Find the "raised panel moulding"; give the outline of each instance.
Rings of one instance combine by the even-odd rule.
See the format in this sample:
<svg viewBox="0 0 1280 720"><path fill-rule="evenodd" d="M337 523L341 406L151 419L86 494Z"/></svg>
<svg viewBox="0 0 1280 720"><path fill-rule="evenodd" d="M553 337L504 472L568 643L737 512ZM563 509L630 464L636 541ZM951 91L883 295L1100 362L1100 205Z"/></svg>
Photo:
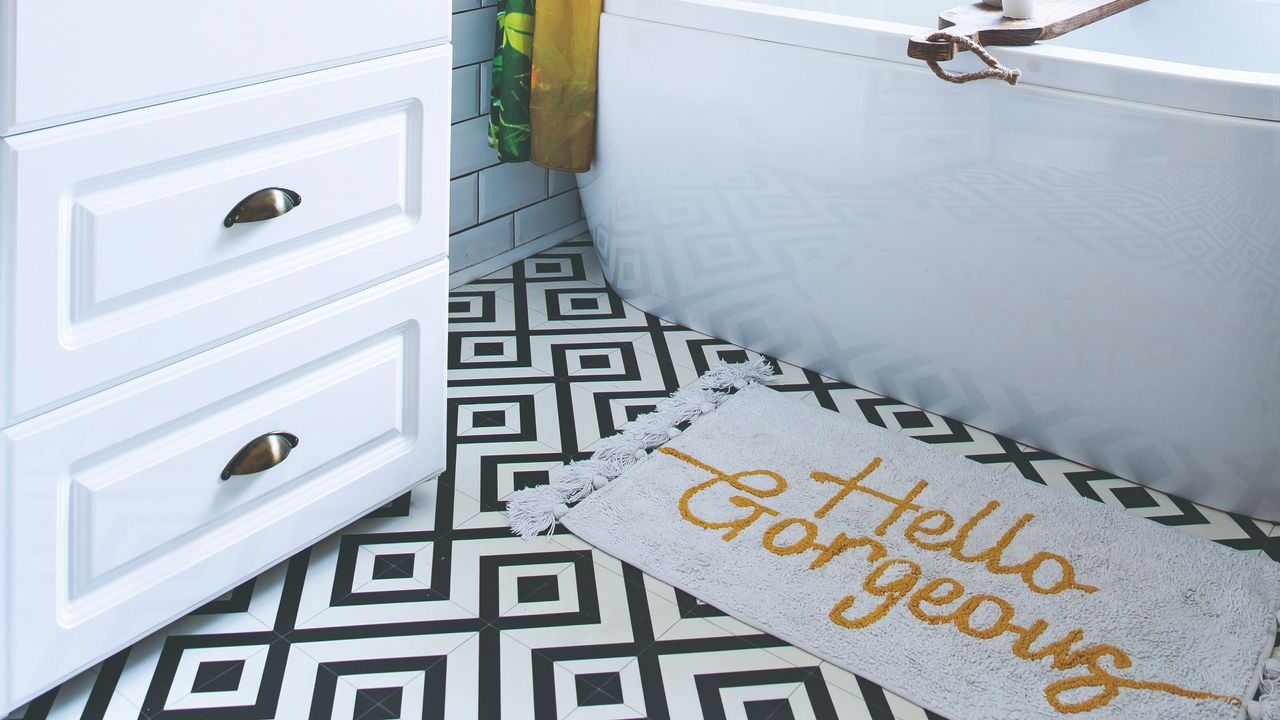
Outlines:
<svg viewBox="0 0 1280 720"><path fill-rule="evenodd" d="M267 279L278 274L280 266L312 262L399 234L416 224L421 212L421 164L413 160L422 143L421 102L415 100L247 141L212 153L201 153L76 184L61 225L69 229L67 323L64 339L70 346L92 341L95 318L110 314L122 315L102 325L134 324L183 310L226 293L225 284L243 288L250 278ZM235 204L247 190L276 185L288 186L301 194L306 209L265 222L244 224L228 229L216 222L191 223L192 217L212 217Z"/></svg>
<svg viewBox="0 0 1280 720"><path fill-rule="evenodd" d="M380 455L397 456L412 447L417 433L419 331L416 323L406 323L164 425L74 462L66 475L65 507L57 513L65 522L66 566L58 569L63 579L59 615L71 624L81 622L110 596L112 586L123 588L149 585L182 555L182 565L213 553L223 545L220 537L246 535L286 514L299 493L323 495L325 486L351 477L351 463L370 464ZM264 427L296 432L302 441L285 462L265 473L221 481L218 474L228 457Z"/></svg>

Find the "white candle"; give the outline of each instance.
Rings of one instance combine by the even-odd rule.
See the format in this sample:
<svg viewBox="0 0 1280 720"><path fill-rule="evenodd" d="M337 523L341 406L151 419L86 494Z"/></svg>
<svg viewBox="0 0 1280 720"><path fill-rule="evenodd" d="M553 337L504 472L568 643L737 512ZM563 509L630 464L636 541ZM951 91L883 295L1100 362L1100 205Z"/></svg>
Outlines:
<svg viewBox="0 0 1280 720"><path fill-rule="evenodd" d="M1004 0L1002 5L1005 17L1012 19L1029 19L1034 17L1035 13L1035 0Z"/></svg>

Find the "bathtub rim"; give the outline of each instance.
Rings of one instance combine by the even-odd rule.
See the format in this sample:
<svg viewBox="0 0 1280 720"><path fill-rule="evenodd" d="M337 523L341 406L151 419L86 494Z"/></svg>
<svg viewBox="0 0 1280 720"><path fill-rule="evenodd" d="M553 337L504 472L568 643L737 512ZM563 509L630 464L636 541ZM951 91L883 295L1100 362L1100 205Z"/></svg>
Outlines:
<svg viewBox="0 0 1280 720"><path fill-rule="evenodd" d="M1211 67L1056 45L1051 41L1033 46L993 48L993 53L1007 64L1023 70L1020 83L1165 107L1247 119L1280 122L1280 74ZM735 0L605 0L606 14L830 52L900 63L928 73L927 66L906 56L907 38L933 29L928 27ZM948 69L967 70L983 66L967 53L965 58L947 64ZM964 91L961 87L939 82L940 91Z"/></svg>

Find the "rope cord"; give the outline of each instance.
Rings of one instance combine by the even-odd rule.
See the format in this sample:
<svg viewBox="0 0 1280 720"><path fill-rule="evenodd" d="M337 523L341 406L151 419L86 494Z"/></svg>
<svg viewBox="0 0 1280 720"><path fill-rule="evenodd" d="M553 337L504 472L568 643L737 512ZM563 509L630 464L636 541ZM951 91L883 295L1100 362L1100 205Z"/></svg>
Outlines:
<svg viewBox="0 0 1280 720"><path fill-rule="evenodd" d="M964 73L952 73L942 68L936 60L930 58L926 62L937 77L951 83L962 84L977 80L990 78L1001 79L1012 85L1016 85L1021 74L1020 70L1006 67L997 60L978 42L967 36L953 34L945 31L932 33L928 38L930 42L948 41L961 46L971 51L989 67L979 71Z"/></svg>

